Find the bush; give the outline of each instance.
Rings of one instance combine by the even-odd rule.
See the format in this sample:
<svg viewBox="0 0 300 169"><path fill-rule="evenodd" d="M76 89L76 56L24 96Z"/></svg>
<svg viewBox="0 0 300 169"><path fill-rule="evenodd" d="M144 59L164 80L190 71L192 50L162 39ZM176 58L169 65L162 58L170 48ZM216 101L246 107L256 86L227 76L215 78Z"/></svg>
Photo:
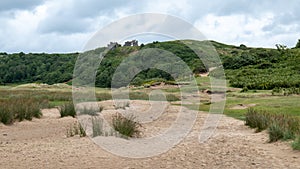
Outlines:
<svg viewBox="0 0 300 169"><path fill-rule="evenodd" d="M241 93L248 92L249 89L247 87L243 87L241 91L240 90Z"/></svg>
<svg viewBox="0 0 300 169"><path fill-rule="evenodd" d="M122 115L118 113L114 116L113 117L112 121L113 127L114 129L121 134L122 134L123 137L139 137L140 133L139 127L141 127L141 123L140 125L139 123L134 121L135 117L132 115L131 115L127 117L122 116Z"/></svg>
<svg viewBox="0 0 300 169"><path fill-rule="evenodd" d="M76 111L74 106L72 102L67 102L69 103L66 103L59 108L59 110L61 117L70 116L75 117L76 115Z"/></svg>

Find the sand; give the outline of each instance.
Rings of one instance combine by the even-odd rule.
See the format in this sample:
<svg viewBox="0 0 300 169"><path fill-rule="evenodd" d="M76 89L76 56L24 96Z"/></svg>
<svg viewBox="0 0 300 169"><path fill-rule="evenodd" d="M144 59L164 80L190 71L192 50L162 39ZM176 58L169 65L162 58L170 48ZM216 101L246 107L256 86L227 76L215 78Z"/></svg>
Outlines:
<svg viewBox="0 0 300 169"><path fill-rule="evenodd" d="M0 124L0 169L13 168L113 168L111 169L120 168L181 168L300 168L300 152L292 150L289 142L268 143L268 136L266 132L256 133L251 129L244 125L244 122L229 117L223 116L218 126L216 131L211 138L201 145L198 141L199 130L203 124L207 114L203 112L199 112L194 127L187 137L177 145L165 153L149 158L136 159L120 157L110 153L104 150L93 142L89 137L80 138L79 136L71 137L66 136L68 127L77 120L70 117L61 118L57 109L44 109L42 119L34 119L30 121L17 122L11 126L7 126ZM162 115L162 120L157 120L145 125L143 131L145 137L152 135L168 127L175 118L171 116L176 116L176 110L180 107L168 105L168 112ZM147 106L144 101L135 101L130 104L131 109L139 105L143 105ZM114 112L112 105L105 107L104 113ZM104 105L111 104L107 101L100 103Z"/></svg>

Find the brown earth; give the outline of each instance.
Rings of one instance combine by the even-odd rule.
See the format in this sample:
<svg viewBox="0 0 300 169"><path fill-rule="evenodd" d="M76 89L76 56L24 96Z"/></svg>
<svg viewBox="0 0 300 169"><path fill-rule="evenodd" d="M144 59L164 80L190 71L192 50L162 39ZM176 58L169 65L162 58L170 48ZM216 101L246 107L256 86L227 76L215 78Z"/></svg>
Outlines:
<svg viewBox="0 0 300 169"><path fill-rule="evenodd" d="M207 142L199 144L198 140L198 135L203 124L207 114L203 112L199 112L196 122L192 130L184 140L167 152L154 157L138 159L125 158L114 155L104 150L95 144L88 137L80 138L79 136L71 137L66 137L67 129L77 120L70 117L60 118L59 113L57 109L44 109L42 119L34 119L31 121L17 122L11 126L7 126L0 124L0 169L13 168L113 168L111 169L120 168L300 168L300 151L293 151L288 142L268 143L268 137L266 132L256 133L244 125L244 122L229 117L223 116L213 136ZM164 128L174 120L175 112L179 107L168 105L167 112L162 114L162 120L158 120L144 125L143 131L145 136L155 134L153 131L159 131L160 128ZM148 106L144 101L132 101L129 108L133 109L139 105ZM100 103L106 105L104 113L114 111L109 101Z"/></svg>

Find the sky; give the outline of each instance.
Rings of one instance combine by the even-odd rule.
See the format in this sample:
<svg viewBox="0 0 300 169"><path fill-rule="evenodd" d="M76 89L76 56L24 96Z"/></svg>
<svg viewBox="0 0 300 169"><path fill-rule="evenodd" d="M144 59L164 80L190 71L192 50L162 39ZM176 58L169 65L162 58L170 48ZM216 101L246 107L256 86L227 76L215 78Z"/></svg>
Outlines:
<svg viewBox="0 0 300 169"><path fill-rule="evenodd" d="M167 14L178 17L194 25L207 39L229 44L238 45L242 44L253 47L269 47L274 48L276 44L282 44L290 47L294 47L300 37L300 4L298 0L291 0L287 1L281 0L218 0L153 0L149 1L143 0L111 0L107 1L99 0L0 0L0 52L14 53L17 52L39 52L56 53L79 52L83 50L85 45L92 36L100 29L111 23L127 16L145 13L156 13Z"/></svg>

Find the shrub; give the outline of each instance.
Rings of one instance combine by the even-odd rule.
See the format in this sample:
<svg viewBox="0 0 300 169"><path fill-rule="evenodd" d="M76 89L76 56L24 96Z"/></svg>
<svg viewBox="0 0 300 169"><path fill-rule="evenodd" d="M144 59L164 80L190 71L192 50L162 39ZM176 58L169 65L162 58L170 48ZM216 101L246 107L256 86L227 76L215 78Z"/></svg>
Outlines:
<svg viewBox="0 0 300 169"><path fill-rule="evenodd" d="M123 137L139 137L140 133L139 127L141 127L141 124L137 122L134 121L135 117L132 115L127 116L129 117L125 117L118 113L114 116L113 117L112 121L113 127L114 129L121 134L122 134Z"/></svg>
<svg viewBox="0 0 300 169"><path fill-rule="evenodd" d="M70 116L75 117L76 115L75 107L74 106L72 102L67 102L69 103L66 103L59 108L59 110L61 117Z"/></svg>
<svg viewBox="0 0 300 169"><path fill-rule="evenodd" d="M249 89L247 87L243 87L241 91L240 90L241 93L248 92Z"/></svg>

